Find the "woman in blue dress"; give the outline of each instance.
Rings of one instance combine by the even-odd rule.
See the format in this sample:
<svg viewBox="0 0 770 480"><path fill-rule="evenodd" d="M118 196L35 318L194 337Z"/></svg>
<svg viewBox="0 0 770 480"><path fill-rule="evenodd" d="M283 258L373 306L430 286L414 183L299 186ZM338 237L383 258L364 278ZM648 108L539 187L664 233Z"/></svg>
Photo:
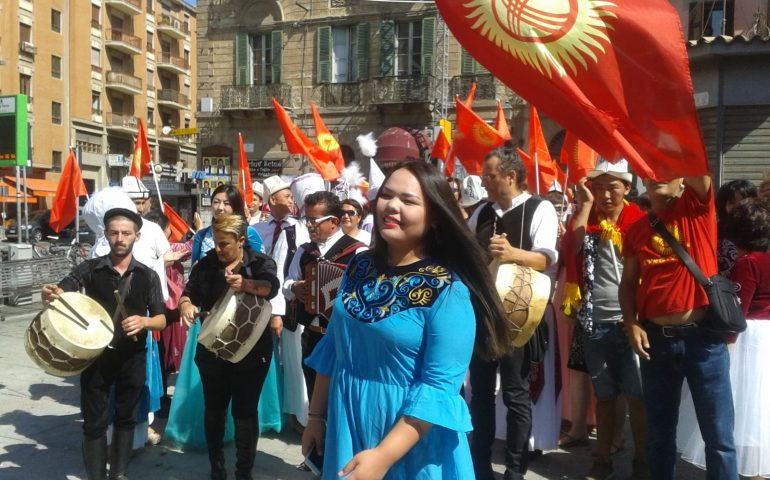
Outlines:
<svg viewBox="0 0 770 480"><path fill-rule="evenodd" d="M510 343L502 308L480 248L466 226L446 180L431 166L417 161L400 167L391 173L378 192L374 208L375 224L373 249L354 258L345 275L326 335L306 363L318 372L307 428L303 435L303 453L307 455L311 448L324 453L323 478L346 475L349 480L374 479L466 479L475 478L466 434L472 429L468 408L459 392L474 349L490 359L502 354Z"/></svg>
<svg viewBox="0 0 770 480"><path fill-rule="evenodd" d="M166 440L183 449L206 449L206 444L203 421L203 391L199 372L194 360L200 323L198 320L190 326L176 383L164 436ZM264 384L259 403L259 422L261 431L272 429L278 431L282 430L283 418L281 411L279 380L275 364L279 362L273 361ZM233 214L244 216L244 203L238 189L231 185L220 185L211 194L212 221L224 215ZM208 226L197 231L193 239L191 265L195 265L209 251L214 248L214 244L212 227ZM255 252L263 252L262 240L254 228L249 226L247 230L247 242L250 249ZM230 442L233 438L234 432L232 420L228 420L225 441Z"/></svg>

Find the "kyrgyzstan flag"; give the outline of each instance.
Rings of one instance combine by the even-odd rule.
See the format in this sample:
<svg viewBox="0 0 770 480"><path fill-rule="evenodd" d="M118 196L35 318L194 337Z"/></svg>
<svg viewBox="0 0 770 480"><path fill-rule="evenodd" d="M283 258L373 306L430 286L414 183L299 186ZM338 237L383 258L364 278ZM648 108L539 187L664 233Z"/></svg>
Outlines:
<svg viewBox="0 0 770 480"><path fill-rule="evenodd" d="M142 178L150 173L151 155L143 119L139 118L139 129L132 162L129 173L129 176L134 176L138 178Z"/></svg>
<svg viewBox="0 0 770 480"><path fill-rule="evenodd" d="M239 132L238 136L239 140L239 151L240 155L239 160L239 174L238 187L247 210L252 203L254 194L253 189L250 170L244 146L242 134Z"/></svg>
<svg viewBox="0 0 770 480"><path fill-rule="evenodd" d="M560 154L560 162L567 167L568 184L578 184L580 179L586 177L589 171L595 168L597 161L597 153L586 144L578 139L578 137L571 132L567 132L565 138Z"/></svg>
<svg viewBox="0 0 770 480"><path fill-rule="evenodd" d="M457 97L456 99L456 130L452 146L452 154L459 159L461 163L468 173L472 175L481 175L482 171L481 165L486 154L493 149L502 145L505 140L496 129L488 124Z"/></svg>
<svg viewBox="0 0 770 480"><path fill-rule="evenodd" d="M165 215L169 218L169 226L171 230L171 235L168 239L172 242L179 242L189 232L193 232L189 225L165 200L163 203Z"/></svg>
<svg viewBox="0 0 770 480"><path fill-rule="evenodd" d="M345 167L345 163L341 148L338 142L329 130L320 115L315 104L311 101L311 107L316 133L316 135L320 148L327 152L332 159L338 171L342 171Z"/></svg>
<svg viewBox="0 0 770 480"><path fill-rule="evenodd" d="M533 194L544 195L552 189L555 181L558 182L559 178L563 178L563 175L558 167L554 162L550 161L545 162L541 161L537 163L537 170L535 167L535 162L531 156L517 147L517 152L521 158L527 170L527 181L528 191Z"/></svg>
<svg viewBox="0 0 770 480"><path fill-rule="evenodd" d="M572 132L604 157L613 160L625 157L640 175L661 180L708 174L707 158L694 104L692 85L680 18L669 0L562 1L534 0L436 0L437 7L460 44L495 76L566 129Z"/></svg>
<svg viewBox="0 0 770 480"><path fill-rule="evenodd" d="M495 128L504 140L510 140L511 136L510 131L501 102L498 99L497 106L497 112L495 122Z"/></svg>
<svg viewBox="0 0 770 480"><path fill-rule="evenodd" d="M79 196L87 195L87 191L83 181L81 171L73 151L70 150L61 176L56 191L53 208L52 208L49 220L49 224L54 231L58 233L73 221L76 217Z"/></svg>
<svg viewBox="0 0 770 480"><path fill-rule="evenodd" d="M450 147L450 143L445 132L443 128L439 128L433 146L431 153L431 157L440 159L445 162L449 153Z"/></svg>
<svg viewBox="0 0 770 480"><path fill-rule="evenodd" d="M552 160L542 129L538 113L534 105L530 105L528 155L531 160L531 168L528 164L528 180L530 190L535 189L537 194L543 194L549 191L556 174L558 167ZM536 176L540 171L540 181L535 183Z"/></svg>
<svg viewBox="0 0 770 480"><path fill-rule="evenodd" d="M313 142L291 119L286 111L274 97L272 100L276 114L277 119L279 123L285 139L289 153L302 155L306 156L322 177L326 180L336 180L339 176L339 172L334 163L334 159L330 158L329 154Z"/></svg>

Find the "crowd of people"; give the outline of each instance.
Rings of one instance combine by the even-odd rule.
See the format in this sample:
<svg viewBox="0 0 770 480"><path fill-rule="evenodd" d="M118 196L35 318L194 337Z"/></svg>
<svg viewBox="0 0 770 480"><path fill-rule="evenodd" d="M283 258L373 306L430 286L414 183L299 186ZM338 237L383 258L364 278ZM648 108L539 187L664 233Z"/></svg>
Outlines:
<svg viewBox="0 0 770 480"><path fill-rule="evenodd" d="M276 175L253 184L254 202L246 206L237 187L223 184L211 192L211 225L203 227L199 215L187 240L169 244L168 218L151 206L150 191L134 176L91 197L83 215L100 237L92 260L80 264L60 283L43 287L44 302L54 301L62 292L82 289L112 313L116 308L113 290L126 289L128 316L117 323L114 344L82 374L83 454L88 479L113 479L126 478L130 449L160 440L152 419L166 395L169 374L178 372L163 439L184 449L203 448L208 452L212 480L228 478L224 444L235 439L235 479L252 479L259 433L291 426L302 432L302 451L309 459L298 467L331 479L493 479L492 454L495 439L503 439L505 480L523 479L533 456L552 450L587 446L593 428L597 435L590 471L574 473L590 480L615 477L614 455L625 447L624 426L629 419L633 438L632 479L674 479L678 456L705 469L707 478L770 477L770 415L762 405L770 380L770 183L757 187L743 180L727 182L716 191L709 176L645 181L646 194L637 197L627 163L601 161L572 189L536 195L528 189L526 167L514 148L500 147L485 155L481 175L449 180L431 164L412 161L396 165L381 181L333 188L316 173L289 179ZM225 293L258 298L272 310L257 338L236 363L214 353L196 341L203 324L213 322ZM717 335L701 327L714 319L707 295L667 237L681 244L707 277L720 273L734 281L748 328L737 335ZM500 294L499 265L518 265L528 275L547 275L551 288L531 293L547 302L536 320L532 338L516 343L523 326L511 322L512 303Z"/></svg>

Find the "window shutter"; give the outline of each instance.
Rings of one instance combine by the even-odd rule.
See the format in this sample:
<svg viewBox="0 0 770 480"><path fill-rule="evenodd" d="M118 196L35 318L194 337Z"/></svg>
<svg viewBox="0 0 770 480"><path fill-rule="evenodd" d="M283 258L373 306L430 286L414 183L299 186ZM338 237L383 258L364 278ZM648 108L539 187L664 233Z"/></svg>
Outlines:
<svg viewBox="0 0 770 480"><path fill-rule="evenodd" d="M332 27L328 26L320 26L317 30L317 81L319 84L326 83L331 83L332 79L332 52L333 46L332 31Z"/></svg>
<svg viewBox="0 0 770 480"><path fill-rule="evenodd" d="M476 73L480 75L487 75L490 73L487 68L486 68L481 64L478 61L474 60L474 68Z"/></svg>
<svg viewBox="0 0 770 480"><path fill-rule="evenodd" d="M464 49L462 49L461 54L461 75L470 75L474 74L474 60L472 56Z"/></svg>
<svg viewBox="0 0 770 480"><path fill-rule="evenodd" d="M395 74L395 22L391 20L386 20L381 22L380 29L380 73L384 76L391 76Z"/></svg>
<svg viewBox="0 0 770 480"><path fill-rule="evenodd" d="M236 64L235 69L235 75L236 85L249 85L249 57L250 53L249 42L249 34L245 32L237 32L235 40L235 55L234 55Z"/></svg>
<svg viewBox="0 0 770 480"><path fill-rule="evenodd" d="M422 75L434 75L435 44L436 22L436 17L427 17L422 20L422 60L421 71Z"/></svg>
<svg viewBox="0 0 770 480"><path fill-rule="evenodd" d="M356 26L355 32L356 38L356 53L355 61L353 65L353 70L352 81L361 81L367 79L369 74L369 47L370 27L370 23L361 23Z"/></svg>
<svg viewBox="0 0 770 480"><path fill-rule="evenodd" d="M273 83L281 83L282 56L283 40L282 30L276 30L271 32L271 74Z"/></svg>

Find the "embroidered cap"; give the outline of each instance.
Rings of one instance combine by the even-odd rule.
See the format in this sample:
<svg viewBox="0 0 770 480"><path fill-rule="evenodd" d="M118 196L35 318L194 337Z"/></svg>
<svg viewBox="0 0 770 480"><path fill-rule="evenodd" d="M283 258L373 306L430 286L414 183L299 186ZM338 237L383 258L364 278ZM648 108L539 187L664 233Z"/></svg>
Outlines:
<svg viewBox="0 0 770 480"><path fill-rule="evenodd" d="M469 175L462 180L461 196L460 203L461 207L468 207L474 205L483 199L487 197L487 190L483 187L481 177L474 175Z"/></svg>
<svg viewBox="0 0 770 480"><path fill-rule="evenodd" d="M624 159L620 159L615 163L611 163L600 156L595 169L588 172L587 177L589 180L607 174L615 177L627 183L631 183L633 178L631 173L628 170L628 162Z"/></svg>
<svg viewBox="0 0 770 480"><path fill-rule="evenodd" d="M260 182L255 180L252 184L252 188L255 195L260 197L260 199L262 199L264 195L264 185Z"/></svg>
<svg viewBox="0 0 770 480"><path fill-rule="evenodd" d="M121 183L121 188L132 200L137 199L146 199L151 195L149 190L137 176L127 176L122 178Z"/></svg>
<svg viewBox="0 0 770 480"><path fill-rule="evenodd" d="M290 188L290 184L286 182L283 178L277 175L274 175L263 180L264 188L264 194L266 198L271 196L279 191Z"/></svg>

